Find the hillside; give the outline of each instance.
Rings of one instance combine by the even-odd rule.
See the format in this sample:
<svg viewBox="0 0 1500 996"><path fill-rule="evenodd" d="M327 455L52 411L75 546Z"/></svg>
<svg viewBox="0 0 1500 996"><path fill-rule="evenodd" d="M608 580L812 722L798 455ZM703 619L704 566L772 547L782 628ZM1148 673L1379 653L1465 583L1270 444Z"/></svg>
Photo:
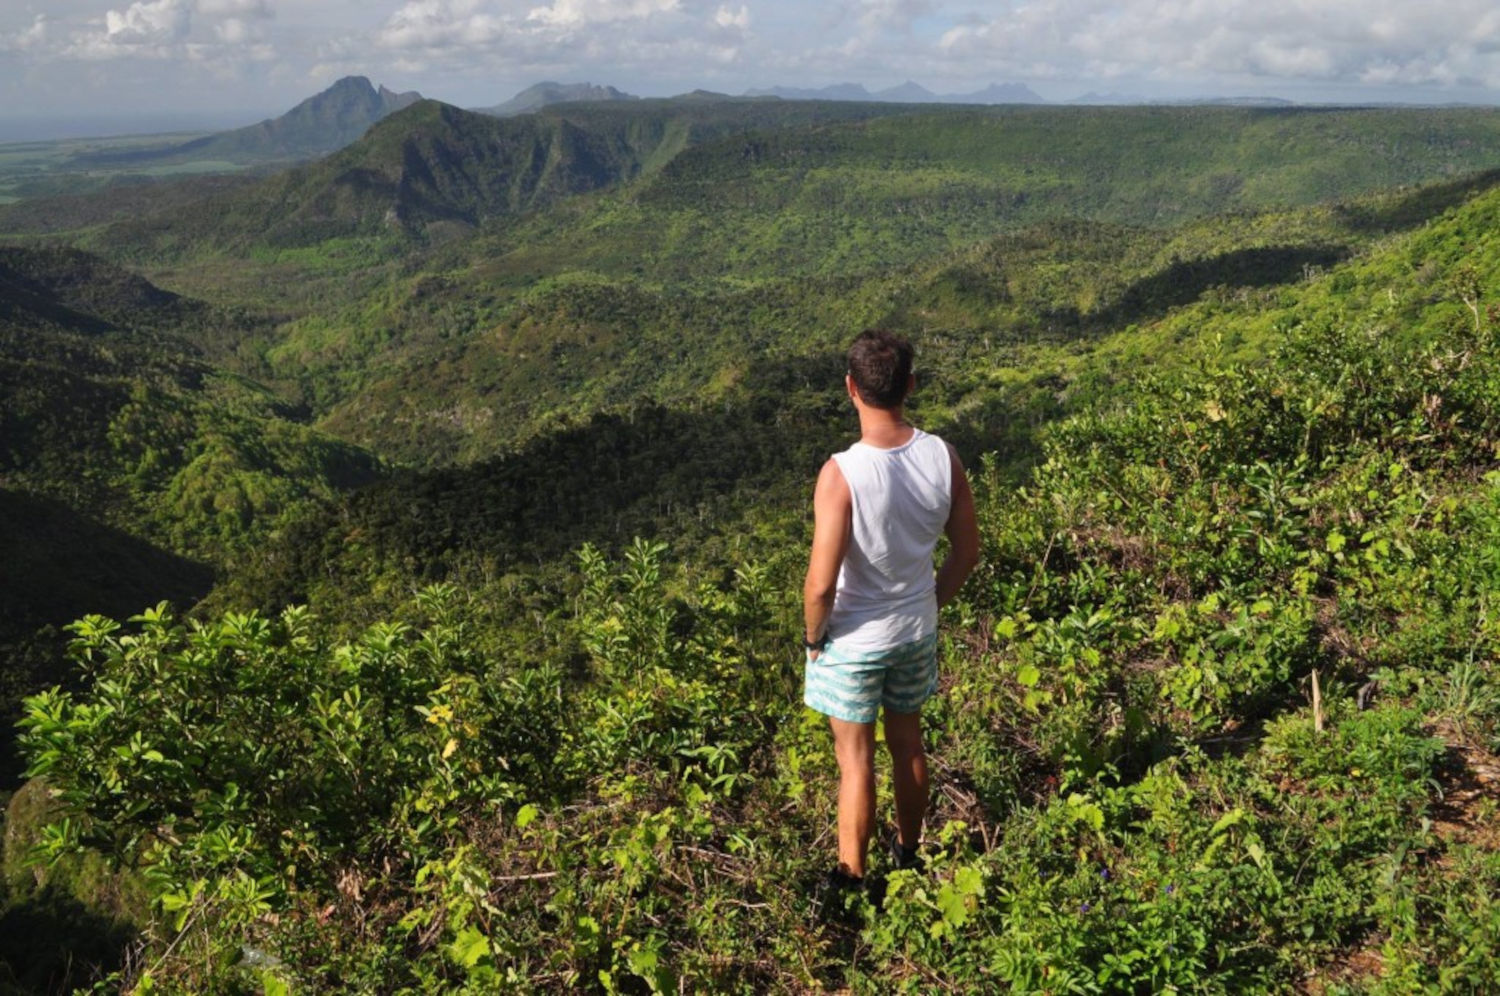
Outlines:
<svg viewBox="0 0 1500 996"><path fill-rule="evenodd" d="M374 478L379 465L366 454L305 427L295 410L254 383L212 367L198 343L217 343L224 349L247 332L245 317L164 291L138 276L78 250L0 248L0 414L5 448L0 453L0 486L62 500L78 511L186 553L221 562L227 552L270 530L276 517L303 500Z"/></svg>
<svg viewBox="0 0 1500 996"><path fill-rule="evenodd" d="M1427 169L1441 177L1458 165L1436 144L1425 168L1391 154L1384 166L1368 161L1367 146L1385 127L1382 116L1171 109L987 114L948 112L792 129L689 145L663 167L619 188L514 218L444 252L420 275L392 277L380 296L288 323L267 346L272 375L314 406L329 428L400 460L430 463L484 458L576 413L636 396L673 405L715 395L742 375L749 357L795 355L833 346L840 329L883 322L911 329L932 327L943 295L966 298L951 319L981 330L992 349L1099 333L1185 302L1217 283L1248 287L1297 279L1305 267L1323 267L1405 223L1372 201L1345 200L1344 213L1267 208L1322 199L1329 191L1374 192ZM1487 112L1434 119L1468 133L1465 162L1485 162L1481 138L1498 120ZM1077 159L1043 168L1028 164L1053 140ZM1397 115L1392 120L1425 143L1429 124ZM1313 164L1330 186L1302 187ZM1261 160L1241 175L1219 173L1255 156ZM1241 213L1229 224L1203 219L1233 208ZM994 137L974 133L977 124L993 125ZM1343 156L1347 170L1325 165Z"/></svg>
<svg viewBox="0 0 1500 996"><path fill-rule="evenodd" d="M577 195L642 178L600 214L540 246L532 232L516 248L566 255L576 268L606 266L621 253L669 279L678 272L744 276L839 271L914 257L1056 216L1165 226L1227 210L1295 206L1451 177L1492 166L1500 146L1500 115L1488 110L1252 110L1225 108L1064 108L928 109L861 103L671 100L559 106L516 118L496 119L428 101L389 117L363 139L324 161L285 173L245 191L107 230L98 245L139 254L149 247L179 255L188 247L309 246L335 237L449 233L489 222L504 232L521 216Z"/></svg>
<svg viewBox="0 0 1500 996"><path fill-rule="evenodd" d="M21 695L58 676L58 626L108 605L121 614L163 598L188 606L203 596L232 555L269 535L301 506L374 479L382 468L368 453L307 428L295 411L253 384L214 368L191 341L224 342L246 334L242 318L162 290L140 277L77 250L0 248L0 501L5 507L4 611L0 613L0 713L8 723ZM17 767L0 757L0 781L11 782ZM46 639L32 640L42 626L53 627Z"/></svg>
<svg viewBox="0 0 1500 996"><path fill-rule="evenodd" d="M4 693L29 699L18 746L34 778L10 800L0 881L0 984L32 989L538 991L1483 991L1495 952L1500 689L1495 683L1500 381L1495 352L1500 115L1485 110L1323 111L1216 108L927 108L699 96L690 99L558 105L504 120L425 101L390 115L336 155L270 177L0 252L0 510L11 522L6 613ZM877 323L911 335L921 356L912 420L955 442L975 481L986 559L942 624L943 694L928 713L936 804L922 873L877 869L875 889L839 910L821 898L835 773L824 724L800 709L796 639L812 476L854 428L838 386L849 333Z"/></svg>
<svg viewBox="0 0 1500 996"><path fill-rule="evenodd" d="M670 100L622 102L616 105L565 105L535 114L501 119L426 100L387 118L356 143L319 162L274 176L248 190L107 228L95 243L108 251L181 257L185 252L227 248L241 253L250 247L303 247L342 237L424 236L440 240L488 221L502 223L565 198L614 185L659 167L687 145L770 125L792 126L893 112L868 105L806 105L790 113L751 100L708 104Z"/></svg>
<svg viewBox="0 0 1500 996"><path fill-rule="evenodd" d="M652 403L697 404L740 376L735 349L795 354L831 344L839 327L885 321L921 325L922 281L955 281L969 293L1018 299L975 303L1004 343L1052 341L1130 321L1222 281L1241 286L1282 281L1346 255L1404 221L1316 211L1295 222L1295 207L1340 202L1359 213L1363 199L1402 185L1453 181L1495 161L1499 118L1490 110L1275 111L1220 108L1098 108L918 109L876 104L757 101L636 101L559 107L501 120L427 102L393 115L338 155L252 186L85 235L85 241L194 294L252 307L270 298L283 318L240 371L311 407L329 429L400 460L430 464L487 458L591 410L638 396ZM1116 250L1130 260L1129 275L1105 265L1098 280L1052 288L1050 275L1080 252L1107 264ZM1240 215L1227 236L1180 245L1175 234L1228 211ZM990 262L965 263L941 279L936 272L988 242ZM984 290L1000 265L1007 287Z"/></svg>
<svg viewBox="0 0 1500 996"><path fill-rule="evenodd" d="M740 440L724 432L735 406L690 419L647 409L536 445L537 464L565 471L555 482L524 474L485 492L525 458L410 480L360 497L263 557L299 556L308 607L242 615L252 591L231 592L195 627L154 611L123 628L96 616L76 629L95 680L32 700L23 747L71 817L51 831L19 826L68 869L82 847L150 867L157 960L120 978L180 992L222 987L725 991L1315 991L1485 990L1499 945L1500 845L1492 831L1500 730L1493 603L1500 545L1500 377L1489 288L1500 275L1500 193L1479 182L1247 225L1317 231L1336 219L1405 218L1404 229L1325 262L1235 257L1240 285L1211 284L1189 302L1167 282L1125 329L1101 330L1025 370L972 361L999 403L1028 372L1064 398L1092 392L1072 417L1038 420L1040 459L1019 488L988 459L972 460L986 560L944 619L942 696L929 709L935 802L922 871L877 868L878 886L840 906L820 898L836 776L824 724L799 708L795 593L807 546L806 487L824 443L806 430L847 433L836 364L773 368ZM913 303L954 313L976 303L1008 304L961 275L987 252L977 248L920 289ZM540 545L555 528L560 549L585 537L559 512L580 502L604 542L561 557ZM991 325L974 313L975 326L922 331L921 355L974 343ZM715 504L727 481L697 474L745 456L750 501ZM623 509L628 530L655 517L663 543L608 534ZM797 381L818 382L819 408L788 400ZM1174 232L1177 249L1211 238L1209 225ZM1080 228L1077 242L1107 240L1110 228Z"/></svg>

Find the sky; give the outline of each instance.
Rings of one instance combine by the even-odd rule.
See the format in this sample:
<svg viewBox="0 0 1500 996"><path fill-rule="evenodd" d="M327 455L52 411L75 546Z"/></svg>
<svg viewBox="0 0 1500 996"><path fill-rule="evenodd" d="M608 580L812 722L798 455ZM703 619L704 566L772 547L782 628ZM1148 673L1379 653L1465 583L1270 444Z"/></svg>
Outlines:
<svg viewBox="0 0 1500 996"><path fill-rule="evenodd" d="M1088 92L1123 94L1147 100L1254 96L1322 103L1500 103L1500 4L1493 0L1027 0L1016 2L924 0L126 0L0 0L0 118L60 131L71 122L135 131L142 122L223 128L278 114L345 75L365 75L375 82L468 107L496 105L539 80L604 83L643 96L664 96L699 88L734 94L775 85L811 87L854 81L874 90L913 80L938 93L968 93L994 83L1024 83L1047 100L1068 101Z"/></svg>

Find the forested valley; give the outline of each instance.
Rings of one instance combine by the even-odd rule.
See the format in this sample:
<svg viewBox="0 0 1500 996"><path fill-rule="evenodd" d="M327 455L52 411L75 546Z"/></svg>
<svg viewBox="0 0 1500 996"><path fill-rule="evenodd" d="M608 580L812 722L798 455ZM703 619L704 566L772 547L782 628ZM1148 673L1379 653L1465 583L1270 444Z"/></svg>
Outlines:
<svg viewBox="0 0 1500 996"><path fill-rule="evenodd" d="M1500 356L1500 112L1479 109L981 108L711 98L558 105L504 120L401 94L399 107L328 157L231 177L47 184L0 210L0 797L7 802L0 882L0 992L1309 992L1490 991L1500 950ZM802 706L801 596L817 468L859 431L842 389L845 345L869 326L908 335L919 355L912 421L953 441L971 473L982 533L982 564L941 620L941 693L925 711L934 790L922 870L874 866L875 889L835 905L817 890L832 859L836 768L825 721Z"/></svg>

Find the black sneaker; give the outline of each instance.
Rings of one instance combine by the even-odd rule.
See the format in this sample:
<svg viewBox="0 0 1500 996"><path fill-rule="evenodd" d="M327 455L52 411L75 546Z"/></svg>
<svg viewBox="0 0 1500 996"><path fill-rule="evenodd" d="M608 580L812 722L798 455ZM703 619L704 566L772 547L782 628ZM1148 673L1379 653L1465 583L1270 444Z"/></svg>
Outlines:
<svg viewBox="0 0 1500 996"><path fill-rule="evenodd" d="M895 870L913 870L920 871L924 868L925 863L919 852L919 846L908 847L900 843L899 835L892 834L889 847L892 864Z"/></svg>
<svg viewBox="0 0 1500 996"><path fill-rule="evenodd" d="M812 906L814 918L824 922L837 922L849 924L859 919L860 901L864 899L866 881L864 877L853 875L841 862L824 876L815 887Z"/></svg>

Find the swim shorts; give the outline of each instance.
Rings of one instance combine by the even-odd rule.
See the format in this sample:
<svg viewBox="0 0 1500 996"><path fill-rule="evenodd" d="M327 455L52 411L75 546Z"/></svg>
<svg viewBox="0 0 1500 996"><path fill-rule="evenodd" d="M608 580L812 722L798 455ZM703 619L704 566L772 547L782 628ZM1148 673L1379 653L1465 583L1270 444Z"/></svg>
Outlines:
<svg viewBox="0 0 1500 996"><path fill-rule="evenodd" d="M936 645L938 636L934 633L919 640L882 651L845 653L831 641L814 661L810 656L806 663L804 701L807 706L825 715L855 723L874 723L882 706L891 712L910 713L918 711L937 689Z"/></svg>

